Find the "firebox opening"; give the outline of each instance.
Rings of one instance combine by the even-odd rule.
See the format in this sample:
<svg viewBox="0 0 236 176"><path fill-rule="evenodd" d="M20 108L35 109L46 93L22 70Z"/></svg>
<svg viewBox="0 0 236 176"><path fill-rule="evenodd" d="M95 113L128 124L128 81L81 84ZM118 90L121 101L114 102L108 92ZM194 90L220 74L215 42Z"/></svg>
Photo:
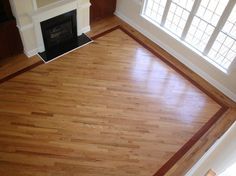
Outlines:
<svg viewBox="0 0 236 176"><path fill-rule="evenodd" d="M48 62L56 58L61 55L62 55L87 43L91 42L91 39L89 38L84 34L80 35L82 36L77 36L77 29L76 10L74 10L47 20L40 23L42 32L45 49L45 52L39 54L44 61Z"/></svg>

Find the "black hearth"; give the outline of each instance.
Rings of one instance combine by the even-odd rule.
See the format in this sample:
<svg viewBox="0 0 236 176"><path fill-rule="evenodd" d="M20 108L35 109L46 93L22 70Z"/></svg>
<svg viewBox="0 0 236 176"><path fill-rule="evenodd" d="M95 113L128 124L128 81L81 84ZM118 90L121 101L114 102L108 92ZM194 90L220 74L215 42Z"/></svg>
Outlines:
<svg viewBox="0 0 236 176"><path fill-rule="evenodd" d="M76 14L76 10L74 10L69 12L55 17L45 21L41 22L41 26L43 37L45 48L45 52L39 54L43 59L46 63L47 62L69 51L79 47L91 41L85 34L80 35L82 36L77 37L77 25Z"/></svg>

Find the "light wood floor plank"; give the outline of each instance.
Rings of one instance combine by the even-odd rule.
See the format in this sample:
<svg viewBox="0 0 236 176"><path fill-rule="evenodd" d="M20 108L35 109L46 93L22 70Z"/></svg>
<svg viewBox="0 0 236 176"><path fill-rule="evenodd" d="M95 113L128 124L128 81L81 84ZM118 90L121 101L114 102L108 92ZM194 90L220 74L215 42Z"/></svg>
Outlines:
<svg viewBox="0 0 236 176"><path fill-rule="evenodd" d="M118 176L129 176L136 175L151 176L181 148L216 112L220 110L221 106L174 70L122 31L118 29L97 39L93 43L62 57L55 61L45 65L41 65L0 85L0 172L7 176L50 175L65 176L70 175L97 176L101 175Z"/></svg>

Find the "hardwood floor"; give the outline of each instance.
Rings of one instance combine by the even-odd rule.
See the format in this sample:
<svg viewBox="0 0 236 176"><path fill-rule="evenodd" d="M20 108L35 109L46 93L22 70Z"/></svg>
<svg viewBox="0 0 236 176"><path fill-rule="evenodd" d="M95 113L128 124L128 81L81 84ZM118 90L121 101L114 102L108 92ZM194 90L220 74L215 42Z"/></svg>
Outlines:
<svg viewBox="0 0 236 176"><path fill-rule="evenodd" d="M235 119L236 110L232 109L235 105L231 101L180 64L176 64L185 74L190 75L193 80L210 93L211 98L173 69L142 46L121 30L117 29L97 39L91 44L46 65L41 65L0 85L0 172L7 176L50 175L86 175L128 175L153 175L159 169L201 128L218 112L222 111L222 104L231 108L214 124L214 128L209 130L174 166L166 175L182 175L202 154ZM126 24L115 18L110 18L106 22L101 21L92 27L91 37L105 30L120 24L135 35L139 40L146 41L143 37ZM161 48L156 48L149 40L147 45L167 57L165 51L159 52ZM176 62L173 58L169 57L171 63Z"/></svg>
<svg viewBox="0 0 236 176"><path fill-rule="evenodd" d="M33 57L29 59L24 54L20 54L9 58L0 59L0 83L9 79L13 77L14 75L15 74L19 74L17 73L22 72L29 67L31 67L35 65L39 65L39 63L42 63L40 59L36 56Z"/></svg>

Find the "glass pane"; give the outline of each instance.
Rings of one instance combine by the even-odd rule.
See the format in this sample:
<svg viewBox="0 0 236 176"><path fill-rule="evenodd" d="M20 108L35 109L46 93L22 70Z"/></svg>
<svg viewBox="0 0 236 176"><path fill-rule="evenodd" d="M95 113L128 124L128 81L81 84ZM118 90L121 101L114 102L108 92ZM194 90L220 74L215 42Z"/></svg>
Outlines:
<svg viewBox="0 0 236 176"><path fill-rule="evenodd" d="M192 21L186 37L183 42L187 43L202 53L206 47L206 46L218 23L229 1L230 0L201 0L200 4L196 13ZM209 58L222 68L227 70L236 57L236 4L230 15L215 41L207 56ZM163 27L168 30L179 38L181 37L183 31L194 4L195 0L172 0L170 6L165 23ZM162 19L167 0L148 0L145 7L144 11L144 15L157 24L160 24Z"/></svg>
<svg viewBox="0 0 236 176"><path fill-rule="evenodd" d="M227 4L228 4L228 0L202 0L202 1L196 15L197 16L213 25L214 26L216 26L218 21L224 10Z"/></svg>
<svg viewBox="0 0 236 176"><path fill-rule="evenodd" d="M186 23L191 10L194 2L193 0L172 0L170 7L170 9L167 16L165 26L167 29L179 37L180 37L184 29L184 27Z"/></svg>
<svg viewBox="0 0 236 176"><path fill-rule="evenodd" d="M186 23L191 10L194 2L193 0L173 0L171 4L170 9L168 13L165 25L165 27L173 33L180 37L182 33Z"/></svg>
<svg viewBox="0 0 236 176"><path fill-rule="evenodd" d="M228 2L228 0L202 0L195 17L194 18L189 31L186 37L186 42L193 46L193 47L202 52L205 48L222 14Z"/></svg>
<svg viewBox="0 0 236 176"><path fill-rule="evenodd" d="M195 0L172 0L172 3L178 4L179 6L187 10L187 11L191 11L194 1Z"/></svg>
<svg viewBox="0 0 236 176"><path fill-rule="evenodd" d="M236 6L235 6L232 11L224 26L222 31L220 32L215 41L208 55L208 57L218 64L220 66L225 69L229 69L228 68L235 58L236 56Z"/></svg>
<svg viewBox="0 0 236 176"><path fill-rule="evenodd" d="M167 0L148 0L146 6L146 8L144 10L144 15L149 18L153 21L160 24L161 22L162 17L164 12L164 10L166 3Z"/></svg>
<svg viewBox="0 0 236 176"><path fill-rule="evenodd" d="M195 48L201 51L203 51L214 29L214 27L210 25L206 22L197 17L194 17L193 21L191 25L185 40L191 45Z"/></svg>

